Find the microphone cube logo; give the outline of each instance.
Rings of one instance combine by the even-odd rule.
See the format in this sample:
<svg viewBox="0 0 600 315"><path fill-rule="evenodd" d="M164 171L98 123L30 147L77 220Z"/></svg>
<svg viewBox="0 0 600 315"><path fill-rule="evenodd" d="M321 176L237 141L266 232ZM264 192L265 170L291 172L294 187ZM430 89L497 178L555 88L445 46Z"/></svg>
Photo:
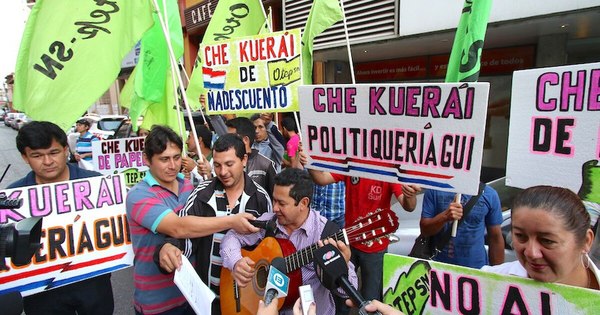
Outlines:
<svg viewBox="0 0 600 315"><path fill-rule="evenodd" d="M286 296L281 294L287 294L288 290L289 282L289 277L283 273L278 269L272 266L271 267L268 276L268 281L267 288L270 286L280 291L280 296Z"/></svg>
<svg viewBox="0 0 600 315"><path fill-rule="evenodd" d="M273 278L275 284L279 287L280 287L284 286L285 282L285 279L279 274L275 274Z"/></svg>

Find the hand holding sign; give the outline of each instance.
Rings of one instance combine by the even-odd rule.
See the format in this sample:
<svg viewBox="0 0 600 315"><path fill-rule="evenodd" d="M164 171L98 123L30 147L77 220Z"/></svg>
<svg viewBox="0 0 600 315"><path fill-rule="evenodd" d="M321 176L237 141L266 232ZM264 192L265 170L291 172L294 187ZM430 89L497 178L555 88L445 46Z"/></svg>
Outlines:
<svg viewBox="0 0 600 315"><path fill-rule="evenodd" d="M452 227L451 237L456 237L459 219L462 218L462 204L460 203L462 195L459 193L455 195L455 196L453 204L454 204L454 209L452 209L453 205L449 206L450 214L454 220Z"/></svg>

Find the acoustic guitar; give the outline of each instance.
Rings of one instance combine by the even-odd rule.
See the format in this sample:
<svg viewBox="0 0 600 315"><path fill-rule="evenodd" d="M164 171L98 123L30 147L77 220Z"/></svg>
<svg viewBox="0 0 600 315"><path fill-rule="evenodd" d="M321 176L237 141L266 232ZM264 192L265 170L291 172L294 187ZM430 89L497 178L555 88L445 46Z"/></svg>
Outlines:
<svg viewBox="0 0 600 315"><path fill-rule="evenodd" d="M270 237L266 237L253 249L242 249L242 256L251 258L255 263L255 270L251 282L244 288L237 286L230 270L222 267L220 278L220 302L222 314L235 314L252 315L256 314L259 301L263 299L269 269L272 259L279 257L284 257L286 270L280 270L288 275L290 279L288 295L279 299L278 309L292 307L299 296L298 288L302 285L301 267L313 261L313 252L319 247L316 243L298 251L289 240ZM357 219L353 226L343 229L328 237L343 241L347 244L363 243L370 246L374 242L381 242L381 238L396 231L398 227L398 216L390 209L378 209L373 213L369 213L366 217Z"/></svg>

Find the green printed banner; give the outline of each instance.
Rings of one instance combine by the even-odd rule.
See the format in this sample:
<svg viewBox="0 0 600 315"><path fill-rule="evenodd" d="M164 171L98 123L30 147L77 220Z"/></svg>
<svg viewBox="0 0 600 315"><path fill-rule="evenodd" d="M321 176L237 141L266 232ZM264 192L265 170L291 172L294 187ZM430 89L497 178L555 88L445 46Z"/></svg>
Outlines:
<svg viewBox="0 0 600 315"><path fill-rule="evenodd" d="M202 44L208 44L245 36L260 34L265 25L266 18L261 0L220 0L217 5L204 34ZM200 109L199 97L207 92L203 82L203 58L200 50L199 50L186 92L190 106L195 109Z"/></svg>
<svg viewBox="0 0 600 315"><path fill-rule="evenodd" d="M525 278L484 272L480 270L402 256L386 254L384 258L383 291L383 302L396 308L406 314L541 314L597 314L600 297L599 291L557 284L540 282Z"/></svg>
<svg viewBox="0 0 600 315"><path fill-rule="evenodd" d="M200 46L200 53L205 62L203 68L204 86L207 90L206 106L208 114L225 114L263 112L289 112L298 110L298 87L302 82L302 69L300 29L293 29L285 31L226 40L213 44Z"/></svg>
<svg viewBox="0 0 600 315"><path fill-rule="evenodd" d="M14 107L35 120L45 120L54 122L66 131L111 85L119 73L122 59L128 54L144 33L153 24L152 13L152 5L150 0L116 0L112 1L68 0L38 0L34 6L28 20L23 36L15 70Z"/></svg>

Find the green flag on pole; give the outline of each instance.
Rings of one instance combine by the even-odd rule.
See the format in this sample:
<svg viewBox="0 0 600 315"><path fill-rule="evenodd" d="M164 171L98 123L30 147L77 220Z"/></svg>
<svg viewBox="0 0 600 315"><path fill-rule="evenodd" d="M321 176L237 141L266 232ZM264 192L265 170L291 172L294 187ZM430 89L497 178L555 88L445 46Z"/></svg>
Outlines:
<svg viewBox="0 0 600 315"><path fill-rule="evenodd" d="M313 63L312 59L313 45L314 38L339 21L343 20L343 14L338 0L315 0L312 5L302 37L302 60L304 84L312 84L312 75Z"/></svg>
<svg viewBox="0 0 600 315"><path fill-rule="evenodd" d="M152 6L150 0L107 1L48 0L38 0L30 13L22 39L15 71L14 108L24 112L33 119L51 121L66 130L111 86L121 69L121 61L140 39L142 35L152 24Z"/></svg>
<svg viewBox="0 0 600 315"><path fill-rule="evenodd" d="M204 44L210 44L222 40L259 34L265 22L266 18L261 0L220 0L217 5L206 30L202 42ZM194 66L187 89L188 103L193 109L200 109L199 101L200 95L207 94L204 85L202 69L203 63L201 59L202 52L199 51ZM233 20L235 20L235 24L231 24Z"/></svg>
<svg viewBox="0 0 600 315"><path fill-rule="evenodd" d="M175 104L170 99L175 99L173 92L170 57L166 39L157 13L153 15L155 23L143 36L141 42L141 52L139 62L123 90L121 99L125 101L124 107L129 97L129 114L132 120L133 129L137 130L137 118L144 115L144 120L149 119L152 124L167 125L177 131L177 119L173 125L173 120L168 118L175 115L167 112L174 107L167 104ZM183 54L183 35L177 0L166 0L166 13L161 1L158 1L162 18L167 23L170 41L177 61ZM145 115L148 109L152 107L156 113L159 106L164 108L160 111L165 115L154 115L149 118ZM134 85L132 94L130 85Z"/></svg>
<svg viewBox="0 0 600 315"><path fill-rule="evenodd" d="M165 82L170 76L165 75L170 65L169 53L166 40L157 14L153 13L154 24L143 36L141 40L141 50L138 69L136 72L135 89L136 94L148 101L153 102L161 102L163 97ZM158 4L162 13L163 21L167 20L170 40L177 61L183 54L184 49L183 44L183 36L178 4L176 0L166 0L166 18L162 0L157 0Z"/></svg>
<svg viewBox="0 0 600 315"><path fill-rule="evenodd" d="M180 95L174 93L173 84L170 75L170 67L168 67L169 76L165 82L163 89L165 91L162 102L152 103L147 107L141 127L145 129L150 130L153 125L163 125L168 126L185 139L185 135L180 135L179 125L177 115L179 113L183 125L184 121L182 111L177 111L177 107L180 102ZM185 132L185 127L182 128Z"/></svg>
<svg viewBox="0 0 600 315"><path fill-rule="evenodd" d="M445 82L473 82L478 80L480 69L480 62L488 20L492 2L491 0L466 0L462 12L459 24L457 28L456 34L448 64Z"/></svg>

